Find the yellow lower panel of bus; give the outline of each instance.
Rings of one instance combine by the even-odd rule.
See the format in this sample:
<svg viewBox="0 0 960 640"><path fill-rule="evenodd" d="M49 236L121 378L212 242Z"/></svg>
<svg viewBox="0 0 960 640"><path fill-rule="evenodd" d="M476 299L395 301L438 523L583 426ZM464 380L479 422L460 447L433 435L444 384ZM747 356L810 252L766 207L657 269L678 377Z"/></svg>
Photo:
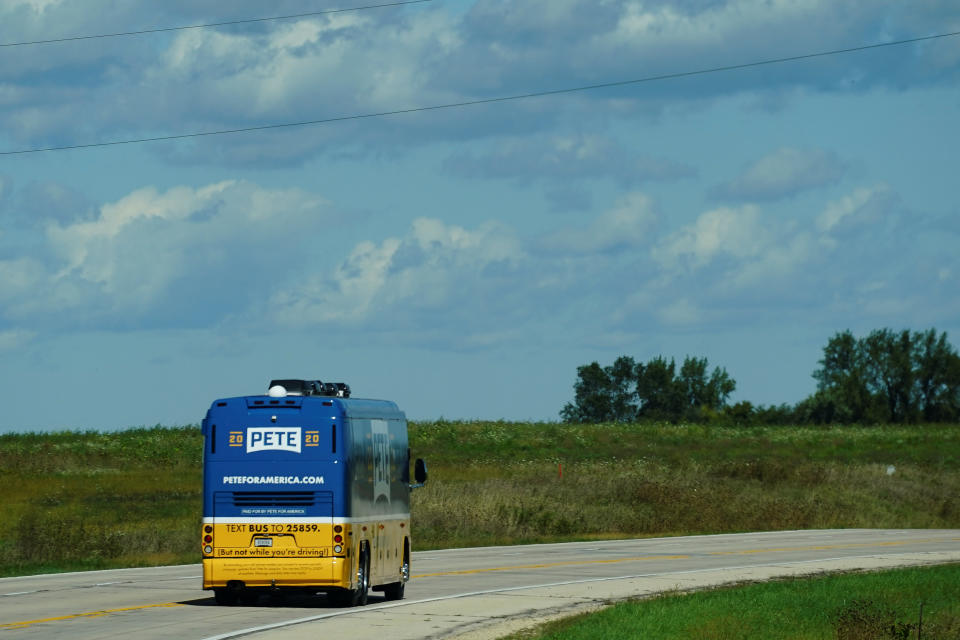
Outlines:
<svg viewBox="0 0 960 640"><path fill-rule="evenodd" d="M348 587L351 573L348 560L344 558L307 558L303 559L255 557L253 558L207 558L203 559L204 577L204 588L225 587L229 581L242 581L247 587L292 586Z"/></svg>
<svg viewBox="0 0 960 640"><path fill-rule="evenodd" d="M214 525L213 538L214 556L219 557L254 557L258 556L271 557L318 557L331 555L331 548L334 544L334 534L332 524L251 523L219 524ZM349 534L344 530L344 539Z"/></svg>

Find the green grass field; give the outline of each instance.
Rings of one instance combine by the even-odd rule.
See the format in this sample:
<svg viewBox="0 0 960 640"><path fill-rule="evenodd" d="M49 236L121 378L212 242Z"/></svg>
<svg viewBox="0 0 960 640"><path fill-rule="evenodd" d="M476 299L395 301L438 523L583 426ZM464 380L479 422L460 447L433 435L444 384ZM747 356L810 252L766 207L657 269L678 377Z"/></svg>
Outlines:
<svg viewBox="0 0 960 640"><path fill-rule="evenodd" d="M5 517L0 521L0 576L40 572L196 562L200 560L196 545L200 522L202 438L197 427L169 428L158 427L110 433L88 432L44 434L17 434L0 436L0 483L3 487L0 508Z"/></svg>
<svg viewBox="0 0 960 640"><path fill-rule="evenodd" d="M596 613L586 614L549 623L537 629L509 636L509 640L593 640L597 638L679 640L905 640L920 637L926 640L955 640L960 638L960 564L934 567L793 579L664 596L618 604ZM923 606L922 627L920 615L921 602Z"/></svg>
<svg viewBox="0 0 960 640"><path fill-rule="evenodd" d="M484 545L602 538L809 528L950 528L960 526L960 426L795 428L787 427L726 428L691 425L584 425L474 422L470 423L437 422L415 424L410 433L415 452L431 462L431 482L412 497L417 548Z"/></svg>
<svg viewBox="0 0 960 640"><path fill-rule="evenodd" d="M784 427L727 428L692 425L571 425L550 423L464 422L435 421L410 424L412 452L430 463L430 483L412 495L414 547L420 549L583 539L806 528L859 527L960 527L960 426L798 428ZM0 435L0 575L94 568L196 562L201 503L201 437L196 427L158 428L111 432Z"/></svg>

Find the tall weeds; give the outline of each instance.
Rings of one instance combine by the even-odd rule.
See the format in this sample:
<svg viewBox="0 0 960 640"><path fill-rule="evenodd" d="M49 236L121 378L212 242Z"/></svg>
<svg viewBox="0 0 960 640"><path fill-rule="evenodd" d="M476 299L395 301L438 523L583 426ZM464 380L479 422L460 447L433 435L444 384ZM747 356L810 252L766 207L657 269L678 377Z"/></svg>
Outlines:
<svg viewBox="0 0 960 640"><path fill-rule="evenodd" d="M551 423L461 422L438 421L410 424L410 444L415 456L426 458L430 466L430 482L411 496L415 547L419 549L597 538L808 528L857 527L960 527L960 426L862 428L726 428L689 425L568 425ZM197 534L201 513L201 437L196 427L158 428L114 432L0 435L0 575L33 571L198 561Z"/></svg>

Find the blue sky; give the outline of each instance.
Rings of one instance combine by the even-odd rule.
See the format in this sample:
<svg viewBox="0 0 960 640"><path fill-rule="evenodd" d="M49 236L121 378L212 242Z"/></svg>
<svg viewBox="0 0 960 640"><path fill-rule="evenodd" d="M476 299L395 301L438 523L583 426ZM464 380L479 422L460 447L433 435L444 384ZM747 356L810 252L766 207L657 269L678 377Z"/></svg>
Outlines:
<svg viewBox="0 0 960 640"><path fill-rule="evenodd" d="M836 331L936 327L960 345L960 206L956 197L960 139L960 36L913 44L732 71L525 100L249 133L0 157L0 383L5 390L0 431L197 423L214 397L263 392L270 378L299 377L348 381L358 396L392 398L413 418L554 419L571 396L577 365L618 357L705 356L738 381L733 400L792 404L810 394L821 349ZM960 13L955 2L694 0L651 2L620 0L437 0L411 5L233 26L0 48L0 151L83 144L373 113L662 75L959 31ZM355 5L328 2L9 0L0 5L0 42L7 43L300 13Z"/></svg>

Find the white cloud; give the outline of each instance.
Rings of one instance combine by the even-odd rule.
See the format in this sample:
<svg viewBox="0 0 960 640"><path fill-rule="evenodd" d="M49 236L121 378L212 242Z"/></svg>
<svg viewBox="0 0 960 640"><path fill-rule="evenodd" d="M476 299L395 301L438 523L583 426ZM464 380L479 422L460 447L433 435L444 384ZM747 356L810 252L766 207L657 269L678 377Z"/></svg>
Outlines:
<svg viewBox="0 0 960 640"><path fill-rule="evenodd" d="M817 229L825 233L835 233L852 230L868 225L876 224L892 213L892 208L898 200L888 185L881 184L876 186L859 188L850 194L838 200L830 202L818 216L816 220Z"/></svg>
<svg viewBox="0 0 960 640"><path fill-rule="evenodd" d="M700 68L927 33L939 29L953 13L947 5L910 10L893 1L833 3L812 0L767 3L757 1L636 3L625 0L598 3L585 0L527 0L523 3L479 0L466 11L437 5L385 9L265 23L254 29L200 29L177 32L166 39L109 39L81 48L60 45L34 49L27 58L0 59L0 77L8 78L0 89L0 122L14 143L27 146L239 127L400 109ZM651 108L748 92L777 93L785 88L808 87L828 91L847 87L836 78L855 77L860 88L919 82L950 84L956 80L956 44L940 43L916 50L893 69L882 57L864 56L761 69L691 81L652 83L630 96L593 92L571 97L414 115L298 130L298 145L286 145L280 132L195 140L194 153L238 161L233 155L213 153L256 137L262 150L239 159L270 161L278 154L290 159L372 143L404 149L442 139L470 139L543 129L569 109L595 123L620 112L635 118L639 105ZM56 4L36 1L39 12L21 4L0 6L0 40L127 30L132 25L185 24L223 16L223 4L178 2L119 5L105 0ZM262 4L231 3L236 14L257 13ZM804 41L804 51L784 51L784 43ZM676 173L683 165L640 169Z"/></svg>
<svg viewBox="0 0 960 640"><path fill-rule="evenodd" d="M270 306L276 319L284 325L307 326L317 323L351 324L360 323L384 328L404 323L425 313L436 314L432 319L436 326L448 326L447 318L472 314L490 302L484 295L495 290L524 257L524 253L512 230L494 222L486 223L473 230L427 218L417 218L406 236L388 238L379 243L365 242L359 243L328 277L321 277L291 286L274 296Z"/></svg>
<svg viewBox="0 0 960 640"><path fill-rule="evenodd" d="M800 232L793 235L785 234L767 248L756 258L746 261L732 272L729 281L729 286L735 289L744 289L778 283L789 282L812 257L816 255L818 248L811 235L806 232Z"/></svg>
<svg viewBox="0 0 960 640"><path fill-rule="evenodd" d="M654 255L664 266L673 267L684 265L694 268L703 267L719 256L729 256L742 259L759 255L770 243L770 235L760 222L760 211L756 206L747 205L739 208L723 207L702 213L694 223L668 236L654 251Z"/></svg>
<svg viewBox="0 0 960 640"><path fill-rule="evenodd" d="M327 201L298 189L268 190L246 182L226 181L196 188L178 186L161 192L152 187L137 190L114 202L103 205L93 219L70 223L50 223L46 228L46 247L51 257L47 263L26 257L0 262L0 296L6 300L3 316L34 319L51 324L107 323L122 326L195 324L202 318L221 318L246 307L251 292L269 282L283 281L298 269L304 256L313 254L309 235L330 229L335 218Z"/></svg>
<svg viewBox="0 0 960 640"><path fill-rule="evenodd" d="M651 242L651 231L655 226L658 218L656 208L652 200L641 192L629 192L619 198L613 207L597 216L586 228L573 228L563 229L545 237L540 244L546 249L555 252L568 252L576 254L588 254L638 246Z"/></svg>
<svg viewBox="0 0 960 640"><path fill-rule="evenodd" d="M722 198L737 200L756 201L769 201L791 196L803 191L836 183L841 179L845 170L843 163L832 153L822 150L784 147L762 158L750 166L738 177L714 190L714 194Z"/></svg>

